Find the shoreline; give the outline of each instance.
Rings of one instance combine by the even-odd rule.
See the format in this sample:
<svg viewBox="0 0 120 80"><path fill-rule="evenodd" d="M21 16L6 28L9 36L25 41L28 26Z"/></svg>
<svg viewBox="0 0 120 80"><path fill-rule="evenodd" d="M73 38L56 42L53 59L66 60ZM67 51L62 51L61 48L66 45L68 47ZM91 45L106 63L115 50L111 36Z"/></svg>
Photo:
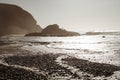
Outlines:
<svg viewBox="0 0 120 80"><path fill-rule="evenodd" d="M119 66L116 66L108 64L103 63L91 62L87 60L75 58L74 56L69 55L69 51L67 54L66 52L70 50L65 50L58 52L57 51L59 50L55 49L46 48L45 44L49 44L47 43L34 43L29 43L25 42L21 44L21 43L18 44L16 43L8 45L9 44L1 45L0 48L0 60L4 62L0 63L0 71L2 75L0 75L0 78L3 79L9 78L13 78L13 80L21 78L19 77L20 75L21 77L26 76L23 78L31 78L29 75L32 75L34 79L31 80L33 80L38 78L38 80L42 80L40 79L41 77L39 76L44 76L41 74L39 75L34 72L34 70L39 71L37 72L42 72L47 76L42 77L44 78L43 80L63 79L65 80L70 79L89 79L91 80L98 79L98 78L102 80L106 79L108 80L113 79L113 80L117 78L120 79L119 77L120 75L120 70ZM23 68L17 68L12 66L16 66L14 65L24 67L31 69L32 70L27 70ZM60 56L64 56L62 58L57 61L56 61ZM41 45L40 47L36 47L36 45ZM63 66L63 64L68 66ZM106 75L109 73L110 73L110 75ZM4 64L8 64L7 66ZM3 72L1 71L6 70ZM10 70L9 71L9 72L6 71ZM18 73L13 73L16 72ZM102 70L101 68L102 66ZM29 74L27 75L25 74ZM43 48L45 49L42 49ZM66 56L68 57L65 57ZM30 74L29 73L30 71ZM19 73L19 76L18 75ZM40 77L37 77L38 76Z"/></svg>
<svg viewBox="0 0 120 80"><path fill-rule="evenodd" d="M47 80L47 78L44 74L40 73L39 74L34 72L30 69L28 68L26 69L22 67L15 66L13 65L14 66L2 63L0 63L0 79L5 80L9 80L7 79L13 80L17 80L15 79L20 80L32 80L30 79L34 80L38 79L36 80Z"/></svg>
<svg viewBox="0 0 120 80"><path fill-rule="evenodd" d="M9 80L9 77L15 79L13 78L19 79L19 77L20 75L22 78L23 74L25 77L23 78L31 78L27 75L31 75L35 78L33 80L38 78L38 80L42 80L40 79L41 77L45 78L43 80L61 79L66 79L64 80L71 79L91 79L89 80L97 79L98 77L102 80L106 79L108 80L112 78L120 79L119 78L120 72L118 72L118 75L114 73L117 71L120 71L120 67L108 64L100 63L90 62L86 60L78 59L67 55L61 54L52 54L48 53L50 54L36 55L15 55L4 58L4 63L0 63L0 72L2 72L2 70L5 70L3 74L7 74L8 75L4 76L6 79L6 76ZM36 71L38 71L39 74L36 74ZM2 77L3 78L2 74L0 77L0 78ZM41 73L41 72L43 73L45 74L41 74ZM17 73L17 74L15 73L16 71ZM38 77L36 76L39 76L39 79ZM7 65L4 64L6 63ZM30 74L28 73L31 72ZM18 77L18 73L19 75ZM56 61L57 60L59 61ZM31 64L32 63L34 64ZM14 67L15 66L17 67ZM19 67L20 66L22 67ZM8 71L10 72L7 72ZM17 77L14 77L15 76Z"/></svg>

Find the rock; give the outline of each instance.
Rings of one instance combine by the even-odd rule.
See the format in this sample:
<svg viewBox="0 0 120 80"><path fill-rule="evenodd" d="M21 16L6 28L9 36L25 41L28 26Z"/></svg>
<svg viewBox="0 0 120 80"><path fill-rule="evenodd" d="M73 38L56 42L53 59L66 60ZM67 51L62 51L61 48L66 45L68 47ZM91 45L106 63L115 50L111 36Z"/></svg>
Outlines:
<svg viewBox="0 0 120 80"><path fill-rule="evenodd" d="M102 33L100 32L88 32L84 35L100 35Z"/></svg>
<svg viewBox="0 0 120 80"><path fill-rule="evenodd" d="M56 24L52 24L54 25L49 25L45 28L43 29L41 33L33 33L27 34L24 36L79 36L80 34L76 32L73 32L69 31L59 28L60 27Z"/></svg>
<svg viewBox="0 0 120 80"><path fill-rule="evenodd" d="M115 31L117 32L86 32L85 35L120 35L120 31Z"/></svg>
<svg viewBox="0 0 120 80"><path fill-rule="evenodd" d="M76 36L81 35L79 33L75 32L68 31L63 29L59 28L59 25L55 24L51 25L49 25L44 29L42 30L41 35L46 36Z"/></svg>
<svg viewBox="0 0 120 80"><path fill-rule="evenodd" d="M17 34L21 35L34 32L40 32L42 30L40 26L38 25L37 24L35 20L32 15L23 9L15 5L7 4L0 3L0 36L9 35L13 34L14 35L19 35Z"/></svg>

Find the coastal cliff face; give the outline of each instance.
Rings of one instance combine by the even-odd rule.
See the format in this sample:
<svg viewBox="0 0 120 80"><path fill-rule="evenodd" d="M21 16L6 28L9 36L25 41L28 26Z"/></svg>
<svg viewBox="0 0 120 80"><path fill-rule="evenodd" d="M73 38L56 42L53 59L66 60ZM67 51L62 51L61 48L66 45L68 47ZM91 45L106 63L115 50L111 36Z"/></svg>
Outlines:
<svg viewBox="0 0 120 80"><path fill-rule="evenodd" d="M7 4L0 3L0 36L9 35L13 34L14 35L20 34L20 35L29 33L34 32L40 32L42 30L40 26L38 25L37 24L35 20L31 14L19 7L15 5Z"/></svg>
<svg viewBox="0 0 120 80"><path fill-rule="evenodd" d="M80 34L76 32L73 32L69 31L59 28L60 27L56 24L52 24L54 25L49 25L45 28L43 29L41 33L31 33L25 35L27 36L79 36Z"/></svg>

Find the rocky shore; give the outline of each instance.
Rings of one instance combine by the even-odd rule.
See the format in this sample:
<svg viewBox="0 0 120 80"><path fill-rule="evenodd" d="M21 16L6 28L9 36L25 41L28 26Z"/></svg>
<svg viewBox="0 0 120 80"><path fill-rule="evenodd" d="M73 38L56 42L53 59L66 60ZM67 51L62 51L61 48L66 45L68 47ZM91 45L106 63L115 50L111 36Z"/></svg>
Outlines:
<svg viewBox="0 0 120 80"><path fill-rule="evenodd" d="M26 69L18 67L8 65L2 64L0 64L0 80L47 80L47 77L46 76L42 74L38 74L28 69Z"/></svg>
<svg viewBox="0 0 120 80"><path fill-rule="evenodd" d="M77 68L81 71L86 72L90 74L92 74L96 77L97 76L103 76L107 77L112 75L115 71L119 71L120 70L120 66L111 65L109 64L101 63L91 62L87 60L85 60L74 58L64 58L66 59L62 59L62 60L67 62L67 64L73 66Z"/></svg>
<svg viewBox="0 0 120 80"><path fill-rule="evenodd" d="M34 43L34 42L29 44L26 42L18 42L14 43L14 42L5 44L1 42L0 49L0 79L21 80L119 80L120 78L120 66L117 66L103 63L91 62L87 60L79 59L64 53L56 53L42 52L42 50L35 51L29 50L25 50L23 47L27 45L31 49L36 45L41 45L43 46L48 44L50 44L45 42L43 43ZM48 50L50 50L49 48Z"/></svg>

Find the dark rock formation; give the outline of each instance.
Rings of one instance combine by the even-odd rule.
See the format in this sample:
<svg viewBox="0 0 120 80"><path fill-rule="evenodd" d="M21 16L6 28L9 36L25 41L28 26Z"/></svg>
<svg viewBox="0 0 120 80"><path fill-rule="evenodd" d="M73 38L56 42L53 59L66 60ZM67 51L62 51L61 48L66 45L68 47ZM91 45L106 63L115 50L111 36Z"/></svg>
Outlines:
<svg viewBox="0 0 120 80"><path fill-rule="evenodd" d="M56 24L52 24L54 25L49 25L45 28L43 29L41 33L31 33L25 35L27 36L79 36L80 34L76 32L67 31L63 29L59 28L60 27Z"/></svg>
<svg viewBox="0 0 120 80"><path fill-rule="evenodd" d="M36 22L32 15L26 11L19 7L15 5L7 4L0 3L0 36L14 34L14 35L21 34L25 34L33 32L40 32L41 30L40 26L36 24Z"/></svg>
<svg viewBox="0 0 120 80"><path fill-rule="evenodd" d="M0 80L48 80L46 76L42 74L38 74L32 71L24 69L25 68L20 68L6 65L2 64L0 64Z"/></svg>
<svg viewBox="0 0 120 80"><path fill-rule="evenodd" d="M84 35L100 35L102 33L100 32L88 32Z"/></svg>
<svg viewBox="0 0 120 80"><path fill-rule="evenodd" d="M120 32L88 32L84 35L120 35Z"/></svg>

